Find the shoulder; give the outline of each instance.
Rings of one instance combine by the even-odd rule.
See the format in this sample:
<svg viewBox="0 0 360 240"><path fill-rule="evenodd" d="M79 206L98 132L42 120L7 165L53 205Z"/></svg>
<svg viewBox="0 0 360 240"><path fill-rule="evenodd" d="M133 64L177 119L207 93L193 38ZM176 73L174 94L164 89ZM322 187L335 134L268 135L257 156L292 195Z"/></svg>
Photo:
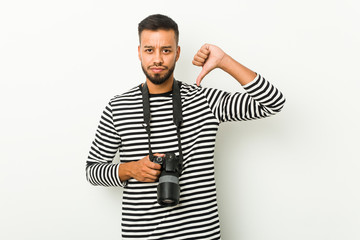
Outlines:
<svg viewBox="0 0 360 240"><path fill-rule="evenodd" d="M181 95L185 97L188 97L196 95L202 94L203 88L201 87L199 87L195 84L189 84L181 81L177 81L181 84L180 92L181 90Z"/></svg>
<svg viewBox="0 0 360 240"><path fill-rule="evenodd" d="M114 105L129 104L134 103L140 101L142 101L142 95L140 89L140 85L138 85L121 94L116 95L111 98L109 102L109 105L114 106Z"/></svg>
<svg viewBox="0 0 360 240"><path fill-rule="evenodd" d="M195 84L189 85L191 84L184 83L182 82L181 90L181 94L183 98L188 99L196 99L203 98L209 100L214 99L218 99L218 98L228 94L227 92L216 88L202 87L200 85L200 87Z"/></svg>

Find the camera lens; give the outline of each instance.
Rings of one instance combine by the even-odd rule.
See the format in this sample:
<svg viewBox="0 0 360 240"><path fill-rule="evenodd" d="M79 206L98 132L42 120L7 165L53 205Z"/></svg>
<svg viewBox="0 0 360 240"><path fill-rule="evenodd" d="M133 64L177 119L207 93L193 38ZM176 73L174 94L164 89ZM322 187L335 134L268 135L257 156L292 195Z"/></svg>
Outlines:
<svg viewBox="0 0 360 240"><path fill-rule="evenodd" d="M157 187L157 192L158 194L157 199L159 204L163 206L174 206L178 204L179 202L180 193L180 189L179 184L178 184L171 182L161 182L161 179L160 182Z"/></svg>
<svg viewBox="0 0 360 240"><path fill-rule="evenodd" d="M154 163L160 164L162 168L161 173L159 177L159 182L157 188L157 202L162 206L174 206L179 204L180 191L179 178L180 173L181 169L181 165L180 160L176 157L174 153L166 153L164 157L160 157L154 156L152 158Z"/></svg>

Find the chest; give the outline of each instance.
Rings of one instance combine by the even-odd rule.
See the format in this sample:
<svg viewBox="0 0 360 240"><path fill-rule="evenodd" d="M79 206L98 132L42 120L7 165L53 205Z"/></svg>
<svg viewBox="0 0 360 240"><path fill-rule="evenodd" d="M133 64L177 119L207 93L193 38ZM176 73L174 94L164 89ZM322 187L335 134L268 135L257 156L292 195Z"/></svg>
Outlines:
<svg viewBox="0 0 360 240"><path fill-rule="evenodd" d="M148 152L148 135L146 131L143 113L143 108L141 99L136 99L132 104L124 105L113 110L114 122L115 127L121 139L120 151L124 156L131 155L146 155ZM151 147L154 152L176 152L178 148L178 141L175 124L173 122L173 106L171 97L161 96L150 98L150 107L151 119L150 123L151 141ZM199 97L187 99L182 97L182 108L183 122L180 129L181 141L184 144L195 144L202 140L201 135L212 136L214 141L216 133L218 127L218 123L214 117L205 99Z"/></svg>

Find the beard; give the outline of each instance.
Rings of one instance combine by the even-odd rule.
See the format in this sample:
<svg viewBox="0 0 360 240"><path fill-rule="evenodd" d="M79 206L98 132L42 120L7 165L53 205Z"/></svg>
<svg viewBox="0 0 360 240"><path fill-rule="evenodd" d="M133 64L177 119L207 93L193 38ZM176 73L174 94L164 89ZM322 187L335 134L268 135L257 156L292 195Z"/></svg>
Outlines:
<svg viewBox="0 0 360 240"><path fill-rule="evenodd" d="M153 84L160 85L167 81L173 73L175 68L175 62L174 64L169 70L169 68L165 66L161 66L167 70L167 71L162 77L161 74L155 73L157 74L152 75L148 72L142 64L141 65L143 71L146 76ZM147 69L150 70L150 67L153 67L151 66L150 65Z"/></svg>

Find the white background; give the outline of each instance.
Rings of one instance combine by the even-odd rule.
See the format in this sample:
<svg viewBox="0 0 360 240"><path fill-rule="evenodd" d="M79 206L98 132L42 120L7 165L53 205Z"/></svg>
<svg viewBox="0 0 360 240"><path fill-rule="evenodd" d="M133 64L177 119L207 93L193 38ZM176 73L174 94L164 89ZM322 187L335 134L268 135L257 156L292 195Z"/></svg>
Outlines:
<svg viewBox="0 0 360 240"><path fill-rule="evenodd" d="M190 64L193 56L203 43L216 44L237 60L262 75L280 89L288 99L282 113L270 118L249 122L224 123L218 134L215 160L222 239L269 240L360 240L360 193L359 120L360 86L358 73L360 49L359 6L357 0L319 1L310 0L294 1L279 0L209 1L53 1L5 1L0 2L0 138L1 154L0 179L1 189L0 212L0 239L41 239L45 240L82 239L121 239L121 188L92 187L85 179L85 162L102 110L111 97L121 93L144 81L137 54L137 24L148 15L158 13L169 15L179 24L180 33L181 56L175 72L176 79L193 84L201 69ZM243 91L240 85L220 70L214 70L204 80L203 87L215 87L230 91Z"/></svg>

